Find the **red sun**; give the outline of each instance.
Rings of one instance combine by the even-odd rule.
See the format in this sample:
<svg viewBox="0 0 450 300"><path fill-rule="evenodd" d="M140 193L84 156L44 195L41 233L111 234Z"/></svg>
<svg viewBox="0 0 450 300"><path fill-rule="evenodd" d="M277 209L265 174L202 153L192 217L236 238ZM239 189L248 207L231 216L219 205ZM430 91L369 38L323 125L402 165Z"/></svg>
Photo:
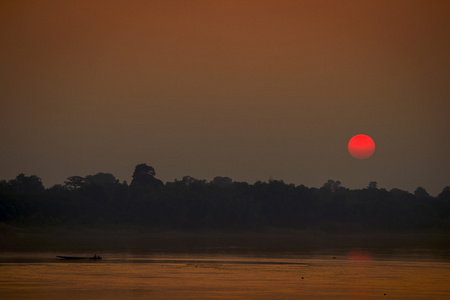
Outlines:
<svg viewBox="0 0 450 300"><path fill-rule="evenodd" d="M366 159L370 157L374 154L375 148L375 144L372 138L367 135L361 134L357 135L356 135L351 138L348 144L348 150L351 156L352 156L357 159Z"/></svg>

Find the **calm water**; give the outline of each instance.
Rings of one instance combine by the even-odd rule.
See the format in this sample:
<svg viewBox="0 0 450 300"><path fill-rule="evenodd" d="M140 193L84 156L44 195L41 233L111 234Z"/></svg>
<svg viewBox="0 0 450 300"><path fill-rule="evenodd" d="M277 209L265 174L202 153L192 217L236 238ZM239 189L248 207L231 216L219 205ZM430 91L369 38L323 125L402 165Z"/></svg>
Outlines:
<svg viewBox="0 0 450 300"><path fill-rule="evenodd" d="M113 253L100 253L104 258L100 261L66 261L55 258L62 253L43 252L35 253L0 253L0 299L193 299L379 299L450 299L450 261L425 253L408 254L395 252L378 254L356 249L339 253L334 256L324 253L295 253L195 254L174 254L154 253L147 255L121 252Z"/></svg>

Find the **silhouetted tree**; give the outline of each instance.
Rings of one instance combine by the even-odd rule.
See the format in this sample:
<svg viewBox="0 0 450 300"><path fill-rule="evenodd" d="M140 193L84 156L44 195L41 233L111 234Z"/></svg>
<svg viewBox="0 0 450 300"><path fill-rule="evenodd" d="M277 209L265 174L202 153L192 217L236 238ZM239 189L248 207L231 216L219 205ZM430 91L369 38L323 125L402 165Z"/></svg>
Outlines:
<svg viewBox="0 0 450 300"><path fill-rule="evenodd" d="M341 187L341 183L340 181L328 180L322 187L322 189L326 190L330 190L330 191L334 192L338 191Z"/></svg>
<svg viewBox="0 0 450 300"><path fill-rule="evenodd" d="M232 184L232 179L228 177L223 177L217 176L210 182L213 184L224 187Z"/></svg>
<svg viewBox="0 0 450 300"><path fill-rule="evenodd" d="M163 185L162 181L159 180L154 177L156 173L153 167L147 165L147 164L143 163L136 166L133 175L133 179L131 183L131 186L136 185L144 185L161 186Z"/></svg>
<svg viewBox="0 0 450 300"><path fill-rule="evenodd" d="M145 164L137 165L133 174L133 178L129 188L129 197L134 203L131 208L130 213L138 217L141 223L149 224L149 222L156 222L154 216L158 216L155 209L156 202L161 198L157 195L160 191L160 189L165 186L162 181L154 177L156 174L154 168Z"/></svg>
<svg viewBox="0 0 450 300"><path fill-rule="evenodd" d="M23 192L40 192L44 190L44 187L40 178L39 177L35 175L27 176L25 174L21 173L15 179L10 181L9 183L16 191Z"/></svg>
<svg viewBox="0 0 450 300"><path fill-rule="evenodd" d="M414 196L418 199L426 199L430 197L430 196L426 190L422 187L418 187L414 192Z"/></svg>
<svg viewBox="0 0 450 300"><path fill-rule="evenodd" d="M205 181L207 180L200 180L190 176L184 176L181 181L184 184L188 186L192 184L197 184L195 183L204 184L208 183Z"/></svg>
<svg viewBox="0 0 450 300"><path fill-rule="evenodd" d="M450 186L446 186L443 190L438 196L437 198L438 202L438 212L440 224L440 227L442 227L448 230L450 230Z"/></svg>
<svg viewBox="0 0 450 300"><path fill-rule="evenodd" d="M64 180L64 185L67 189L72 190L76 190L82 188L86 183L85 178L80 176L69 176L65 182Z"/></svg>
<svg viewBox="0 0 450 300"><path fill-rule="evenodd" d="M85 177L85 180L86 184L94 184L102 186L107 185L117 184L119 182L115 177L115 176L109 173L98 173L94 175L89 175Z"/></svg>
<svg viewBox="0 0 450 300"><path fill-rule="evenodd" d="M450 186L446 186L438 196L438 199L442 201L449 201L450 203Z"/></svg>
<svg viewBox="0 0 450 300"><path fill-rule="evenodd" d="M377 182L375 181L370 181L367 188L370 189L377 189Z"/></svg>
<svg viewBox="0 0 450 300"><path fill-rule="evenodd" d="M154 177L156 174L156 173L153 167L146 165L148 164L142 163L144 164L139 164L136 166L132 177L136 180L144 176L150 176Z"/></svg>

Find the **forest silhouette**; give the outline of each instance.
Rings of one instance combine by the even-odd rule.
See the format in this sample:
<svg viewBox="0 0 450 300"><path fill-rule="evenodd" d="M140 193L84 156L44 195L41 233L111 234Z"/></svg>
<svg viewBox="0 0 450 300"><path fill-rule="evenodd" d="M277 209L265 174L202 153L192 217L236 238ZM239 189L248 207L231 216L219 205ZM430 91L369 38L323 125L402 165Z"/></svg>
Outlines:
<svg viewBox="0 0 450 300"><path fill-rule="evenodd" d="M375 231L382 232L433 231L450 232L450 187L446 186L437 197L430 196L424 188L419 187L412 193L395 188L390 190L378 188L376 182L370 182L364 189L349 189L342 186L340 181L329 180L319 188L311 188L301 185L287 184L280 180L260 181L251 184L244 182L234 182L230 177L216 177L210 182L187 176L173 182L164 183L157 178L154 168L145 164L138 164L135 169L131 183L121 182L110 173L99 173L87 176L71 176L63 183L45 189L39 176L19 174L15 179L0 181L0 223L16 227L33 227L122 226L139 226L160 230L197 230L202 229L225 230L264 230L270 228L281 228L307 230L321 230L331 232L360 232Z"/></svg>

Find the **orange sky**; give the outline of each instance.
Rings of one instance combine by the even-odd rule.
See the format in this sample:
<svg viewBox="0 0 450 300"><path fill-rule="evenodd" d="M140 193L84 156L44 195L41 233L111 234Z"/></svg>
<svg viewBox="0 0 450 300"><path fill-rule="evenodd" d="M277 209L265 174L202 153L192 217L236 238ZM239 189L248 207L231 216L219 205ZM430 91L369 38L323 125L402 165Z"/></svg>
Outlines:
<svg viewBox="0 0 450 300"><path fill-rule="evenodd" d="M238 181L281 179L285 182L319 187L329 179L340 180L345 187L364 188L371 180L388 189L396 187L412 191L420 185L436 196L450 181L450 83L450 1L444 1L154 1L19 1L0 1L0 179L11 179L21 172L40 176L46 186L61 183L69 176L110 172L120 179L129 181L135 165L144 162L155 167L158 177L167 182L186 175L210 180L215 176L228 176ZM360 162L350 157L346 149L348 139L359 133L370 134L377 146L375 156Z"/></svg>

